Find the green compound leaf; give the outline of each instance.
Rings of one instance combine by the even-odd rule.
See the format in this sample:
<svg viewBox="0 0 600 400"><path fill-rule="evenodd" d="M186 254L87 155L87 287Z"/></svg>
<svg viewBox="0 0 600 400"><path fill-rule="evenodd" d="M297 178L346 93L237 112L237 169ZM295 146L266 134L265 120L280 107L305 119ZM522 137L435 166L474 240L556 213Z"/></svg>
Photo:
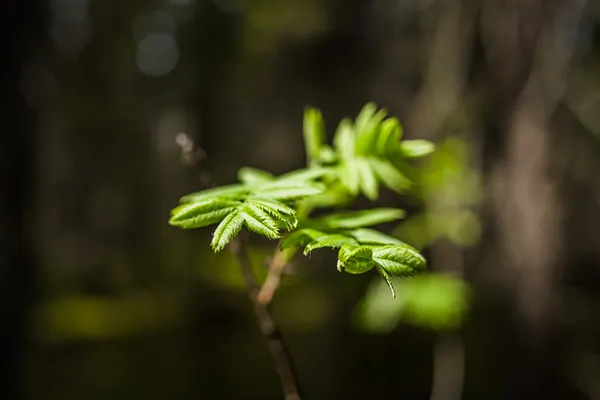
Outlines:
<svg viewBox="0 0 600 400"><path fill-rule="evenodd" d="M417 250L406 244L401 244L387 245L383 246L377 245L364 245L346 244L342 246L338 254L338 270L354 274L360 274L370 271L374 266L387 284L391 292L393 297L395 297L395 291L390 278L393 277L407 277L416 275L422 272L426 266L426 262L422 255L419 254Z"/></svg>
<svg viewBox="0 0 600 400"><path fill-rule="evenodd" d="M435 147L433 143L425 140L409 140L401 142L400 149L403 154L405 158L417 158L425 156L430 154L434 151Z"/></svg>
<svg viewBox="0 0 600 400"><path fill-rule="evenodd" d="M280 230L292 230L298 225L298 212L289 204L323 193L324 185L313 181L331 172L329 168L320 168L301 170L278 177L274 177L264 171L247 167L240 170L239 177L244 183L209 189L185 196L180 200L184 203L172 209L169 223L174 226L186 229L206 227L215 224L219 224L213 235L212 248L218 252L237 235L244 224L248 230L275 240L281 236Z"/></svg>

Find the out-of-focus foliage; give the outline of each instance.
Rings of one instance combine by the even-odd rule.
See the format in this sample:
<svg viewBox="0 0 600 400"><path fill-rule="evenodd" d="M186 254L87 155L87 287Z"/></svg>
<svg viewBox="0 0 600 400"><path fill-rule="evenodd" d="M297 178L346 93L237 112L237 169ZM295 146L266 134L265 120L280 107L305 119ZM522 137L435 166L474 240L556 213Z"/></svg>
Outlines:
<svg viewBox="0 0 600 400"><path fill-rule="evenodd" d="M424 163L418 171L419 181L418 193L426 206L423 212L412 217L398 227L395 232L398 237L415 244L419 248L427 247L442 239L448 240L458 246L466 246L476 244L480 234L480 224L472 208L477 205L481 198L481 184L479 175L472 165L472 157L468 144L458 138L450 138L439 144L436 150ZM382 298L380 282L373 282L357 310L359 325L367 330L376 331L389 331L401 320L414 324L435 329L453 329L459 326L469 303L467 284L459 278L443 274L428 274L424 276L401 282L399 302L390 302ZM413 150L416 154L423 148L427 149L427 144L414 146Z"/></svg>
<svg viewBox="0 0 600 400"><path fill-rule="evenodd" d="M481 179L479 173L473 166L473 158L468 144L459 138L450 138L439 144L435 153L425 161L424 165L419 169L420 197L426 202L426 208L422 213L415 215L402 224L395 232L398 237L408 240L419 248L423 248L440 239L446 239L459 246L468 246L477 243L481 230L480 224L477 217L472 208L478 205L482 197Z"/></svg>
<svg viewBox="0 0 600 400"><path fill-rule="evenodd" d="M409 279L401 280L393 279L397 294L396 299L391 299L387 294L386 284L378 280L374 280L369 287L366 295L357 306L354 313L354 322L360 328L367 331L377 333L388 333L401 322L438 331L455 329L459 327L468 309L469 289L466 283L461 279L445 274L425 274Z"/></svg>

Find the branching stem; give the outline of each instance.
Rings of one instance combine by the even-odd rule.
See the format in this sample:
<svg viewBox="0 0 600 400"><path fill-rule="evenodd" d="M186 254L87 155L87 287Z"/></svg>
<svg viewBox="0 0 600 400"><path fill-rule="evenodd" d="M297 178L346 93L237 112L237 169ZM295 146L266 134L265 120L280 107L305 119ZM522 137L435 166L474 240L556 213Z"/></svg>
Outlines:
<svg viewBox="0 0 600 400"><path fill-rule="evenodd" d="M269 272L257 296L257 299L261 304L266 305L270 303L274 295L280 284L281 276L284 272L285 268L297 251L297 248L290 248L282 250L278 248L274 253L269 263Z"/></svg>
<svg viewBox="0 0 600 400"><path fill-rule="evenodd" d="M299 400L301 399L290 357L282 341L280 334L269 310L266 303L258 302L259 286L253 273L251 263L245 243L242 238L237 237L230 245L230 250L235 257L240 266L243 278L247 287L249 297L253 304L256 317L261 332L265 340L276 368L285 396L285 400Z"/></svg>
<svg viewBox="0 0 600 400"><path fill-rule="evenodd" d="M261 304L266 305L270 303L276 291L279 287L281 279L281 275L285 272L285 268L299 250L296 248L289 248L282 250L278 247L275 251L269 263L269 272L257 296L257 299ZM299 221L300 220L306 219L313 210L313 208L304 201L304 203L299 204L297 211Z"/></svg>

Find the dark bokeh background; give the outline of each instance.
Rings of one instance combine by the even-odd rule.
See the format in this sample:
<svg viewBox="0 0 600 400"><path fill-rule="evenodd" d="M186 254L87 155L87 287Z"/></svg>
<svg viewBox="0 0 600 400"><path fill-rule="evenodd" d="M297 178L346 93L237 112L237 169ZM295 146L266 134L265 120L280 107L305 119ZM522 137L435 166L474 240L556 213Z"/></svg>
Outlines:
<svg viewBox="0 0 600 400"><path fill-rule="evenodd" d="M246 165L281 173L303 165L302 110L308 103L322 109L330 136L341 117L353 117L365 102L374 100L403 122L405 138L426 138L440 144L441 153L420 165L425 189L421 198L402 198L386 192L381 203L405 207L412 215L405 223L385 228L424 249L434 275L399 285L399 299L382 298L376 277L338 274L331 253L299 260L276 297L272 308L296 364L305 399L543 399L600 399L600 126L600 2L590 0L196 0L8 0L2 4L2 137L0 145L0 399L281 399L278 380L255 323L237 268L228 254L213 255L208 245L210 230L181 231L167 225L169 211L183 193L233 181L238 168ZM259 275L272 247L259 239L251 249Z"/></svg>

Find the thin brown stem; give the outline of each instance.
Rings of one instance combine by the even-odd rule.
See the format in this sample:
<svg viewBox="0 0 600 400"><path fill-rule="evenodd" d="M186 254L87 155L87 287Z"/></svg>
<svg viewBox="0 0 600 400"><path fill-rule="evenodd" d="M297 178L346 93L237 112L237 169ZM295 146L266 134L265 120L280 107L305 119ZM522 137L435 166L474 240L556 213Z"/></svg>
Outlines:
<svg viewBox="0 0 600 400"><path fill-rule="evenodd" d="M264 305L266 305L270 303L274 295L280 284L281 277L287 265L296 252L295 247L283 250L277 249L273 255L269 264L269 272L257 296L257 301Z"/></svg>
<svg viewBox="0 0 600 400"><path fill-rule="evenodd" d="M247 249L244 240L238 237L230 245L230 250L235 257L241 268L243 278L247 287L249 297L253 304L256 317L261 332L265 340L271 355L283 389L286 400L300 400L301 398L292 366L291 359L282 341L280 334L269 310L266 304L258 301L259 285L253 273L251 264Z"/></svg>
<svg viewBox="0 0 600 400"><path fill-rule="evenodd" d="M292 247L281 250L278 246L269 263L269 272L257 296L257 299L261 304L266 305L270 303L276 291L279 287L282 275L284 272L286 267L298 251L298 248ZM313 209L313 207L308 203L304 202L299 204L297 209L298 219L302 220L307 218Z"/></svg>

